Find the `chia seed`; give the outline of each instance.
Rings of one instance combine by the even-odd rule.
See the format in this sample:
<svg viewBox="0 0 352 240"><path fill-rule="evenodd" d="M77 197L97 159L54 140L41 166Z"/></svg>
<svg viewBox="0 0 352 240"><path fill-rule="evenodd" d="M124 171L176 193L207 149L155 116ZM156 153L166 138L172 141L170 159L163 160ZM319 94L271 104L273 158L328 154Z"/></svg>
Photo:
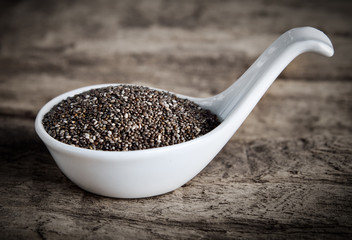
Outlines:
<svg viewBox="0 0 352 240"><path fill-rule="evenodd" d="M75 146L90 149L112 151L124 151L139 150L167 146L192 140L209 132L220 124L218 118L208 110L203 109L192 101L180 98L168 92L154 90L146 87L127 85L120 85L89 90L63 100L52 108L44 117L42 122L47 133L54 138L64 143Z"/></svg>

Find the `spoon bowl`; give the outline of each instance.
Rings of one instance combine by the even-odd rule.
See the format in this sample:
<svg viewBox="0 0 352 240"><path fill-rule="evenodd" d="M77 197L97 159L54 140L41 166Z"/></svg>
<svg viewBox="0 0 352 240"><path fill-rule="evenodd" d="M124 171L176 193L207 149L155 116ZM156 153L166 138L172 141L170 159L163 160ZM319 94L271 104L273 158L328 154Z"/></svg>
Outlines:
<svg viewBox="0 0 352 240"><path fill-rule="evenodd" d="M285 33L274 42L234 84L220 94L207 98L196 98L175 94L179 97L186 98L209 110L218 116L221 121L220 125L208 133L195 139L182 143L169 146L143 150L127 151L105 151L80 148L63 143L50 136L45 130L42 121L45 114L61 101L67 98L91 89L117 85L120 84L108 84L88 86L64 93L48 102L39 112L35 121L36 132L45 144L61 171L73 182L83 189L93 193L109 197L126 198L135 198L148 197L163 194L174 190L186 183L200 172L217 154L237 130L254 107L283 69L297 56L305 52L315 52L327 56L333 56L333 47L327 36L320 31L310 27L292 29Z"/></svg>

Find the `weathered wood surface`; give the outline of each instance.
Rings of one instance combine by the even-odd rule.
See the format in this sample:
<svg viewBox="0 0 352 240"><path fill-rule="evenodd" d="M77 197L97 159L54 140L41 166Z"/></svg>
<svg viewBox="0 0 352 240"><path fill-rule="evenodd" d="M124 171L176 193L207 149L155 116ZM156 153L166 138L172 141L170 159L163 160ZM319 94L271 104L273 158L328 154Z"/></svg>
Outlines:
<svg viewBox="0 0 352 240"><path fill-rule="evenodd" d="M187 239L191 238L224 239L228 238L243 239L271 238L276 239L346 239L352 237L352 56L351 1L345 1L164 1L58 1L32 1L0 2L0 5L0 222L0 239L156 239ZM335 47L335 56L330 59L308 53L294 60L273 85L232 139L209 165L197 176L184 186L169 194L145 199L124 200L101 197L82 191L61 174L50 155L34 132L33 122L37 112L48 100L65 91L92 84L117 82L142 84L195 96L209 96L223 90L245 71L260 53L279 35L290 28L305 25L313 26L323 30L331 37Z"/></svg>

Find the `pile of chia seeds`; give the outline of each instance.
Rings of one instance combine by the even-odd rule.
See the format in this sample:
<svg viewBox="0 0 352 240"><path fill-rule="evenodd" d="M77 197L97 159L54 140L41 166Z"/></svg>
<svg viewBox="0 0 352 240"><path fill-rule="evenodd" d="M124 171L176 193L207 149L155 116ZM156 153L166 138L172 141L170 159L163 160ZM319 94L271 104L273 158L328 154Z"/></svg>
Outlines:
<svg viewBox="0 0 352 240"><path fill-rule="evenodd" d="M166 92L154 90L146 87L125 85L119 85L90 90L66 99L53 107L44 117L42 122L46 131L54 138L64 143L84 148L91 149L113 151L123 151L147 149L171 145L191 140L207 133L219 125L217 116L188 100L179 98L173 94Z"/></svg>

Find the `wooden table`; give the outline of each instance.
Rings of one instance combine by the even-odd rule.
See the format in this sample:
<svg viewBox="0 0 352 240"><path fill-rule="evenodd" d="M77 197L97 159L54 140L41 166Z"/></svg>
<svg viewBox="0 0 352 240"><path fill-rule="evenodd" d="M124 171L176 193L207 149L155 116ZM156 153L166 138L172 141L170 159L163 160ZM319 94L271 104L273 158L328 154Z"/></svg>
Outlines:
<svg viewBox="0 0 352 240"><path fill-rule="evenodd" d="M351 1L190 1L103 1L97 2L75 1L33 1L0 3L0 183L0 239L7 239L225 239L254 239L261 238L284 239L352 239L352 56ZM34 119L39 109L52 98L66 91L87 85L103 83L136 83L199 97L211 96L223 90L236 80L271 42L288 29L307 25L321 29L331 37L336 51L333 59L307 53L293 61L272 86L239 130L210 164L190 182L173 192L152 198L124 200L101 197L81 190L63 175L34 131Z"/></svg>

